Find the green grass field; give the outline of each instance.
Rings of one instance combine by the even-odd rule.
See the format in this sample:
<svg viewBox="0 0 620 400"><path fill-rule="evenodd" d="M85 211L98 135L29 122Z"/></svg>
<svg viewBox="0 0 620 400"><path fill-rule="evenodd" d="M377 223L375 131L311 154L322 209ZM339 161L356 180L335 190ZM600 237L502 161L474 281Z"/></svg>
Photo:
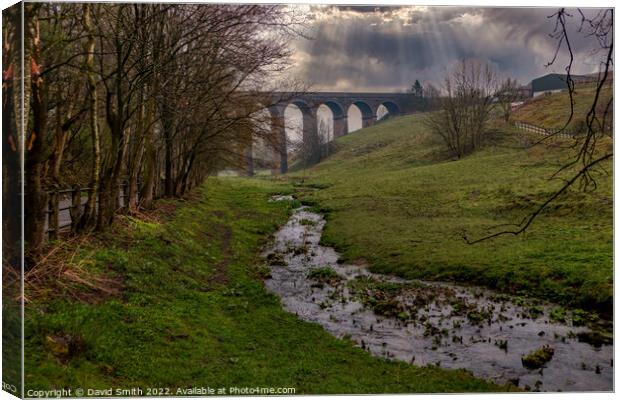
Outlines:
<svg viewBox="0 0 620 400"><path fill-rule="evenodd" d="M489 143L482 149L458 161L449 160L440 141L426 134L422 114L393 119L338 139L336 153L310 170L297 172L285 178L289 182L308 188L300 197L306 203L315 204L326 212L328 221L323 239L325 243L335 246L347 260L367 262L373 271L413 278L452 280L483 285L511 293L541 297L567 305L591 309L607 314L611 311L613 270L612 253L612 175L598 175L598 191L586 194L576 188L556 202L521 236L506 236L472 245L466 244L461 235L476 239L501 229L499 225L518 222L563 184L559 179L549 180L552 174L573 156L568 143L556 141L548 146L528 147L524 144L537 139L500 124L489 135ZM611 172L611 162L605 166Z"/></svg>
<svg viewBox="0 0 620 400"><path fill-rule="evenodd" d="M45 390L53 388L171 388L169 395L179 395L175 388L210 387L293 387L297 393L390 393L495 391L503 389L475 378L465 371L450 371L432 367L421 368L400 362L390 362L375 358L346 340L335 339L318 325L304 322L283 310L277 298L264 290L261 277L264 270L258 253L268 236L287 220L292 204L267 202L270 195L292 191L289 185L261 179L213 178L190 201L159 204L165 208L178 206L174 217L145 220L124 217L114 230L84 243L76 253L63 258L67 265L58 279L64 282L76 265L99 277L104 276L120 284L120 290L111 296L88 296L88 290L69 284L67 292L26 292L30 300L26 308L26 390Z"/></svg>
<svg viewBox="0 0 620 400"><path fill-rule="evenodd" d="M322 241L337 248L348 261L368 263L373 271L407 277L485 285L509 293L538 297L608 315L613 304L612 221L612 175L598 175L598 190L587 194L575 188L552 204L522 236L505 236L469 246L462 235L475 239L520 220L557 189L563 182L548 178L573 155L560 139L546 146L528 147L536 138L500 124L493 128L483 149L457 161L450 160L441 142L425 132L422 114L388 120L337 140L335 153L316 167L276 178L212 178L188 200L160 201L157 213L139 218L123 216L111 231L88 238L77 248L69 241L55 257L63 266L53 270L52 284L40 283L26 293L26 389L75 388L170 388L169 395L183 395L175 390L200 386L219 387L294 387L297 393L394 393L495 391L504 389L472 377L469 373L381 360L354 346L350 341L334 338L316 324L307 323L284 311L276 297L266 292L261 281L266 271L258 254L268 238L289 217L293 204L267 201L272 194L292 193L325 214L328 221ZM78 279L91 279L90 286Z"/></svg>

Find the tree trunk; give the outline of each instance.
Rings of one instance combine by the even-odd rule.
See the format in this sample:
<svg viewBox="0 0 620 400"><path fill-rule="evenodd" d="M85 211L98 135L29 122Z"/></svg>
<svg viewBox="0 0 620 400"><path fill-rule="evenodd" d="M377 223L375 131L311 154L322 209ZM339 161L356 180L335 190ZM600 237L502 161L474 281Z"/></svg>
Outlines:
<svg viewBox="0 0 620 400"><path fill-rule="evenodd" d="M196 156L196 151L192 151L188 159L188 162L184 170L184 174L181 178L181 182L179 191L178 195L182 196L187 192L188 188L188 181Z"/></svg>
<svg viewBox="0 0 620 400"><path fill-rule="evenodd" d="M104 174L100 178L99 211L97 218L97 229L102 230L112 224L118 203L119 191L119 184L120 176L125 157L127 146L126 138L128 134L124 131L119 134L116 132L112 132L112 140L110 154L112 155L111 159L113 164L109 166Z"/></svg>
<svg viewBox="0 0 620 400"><path fill-rule="evenodd" d="M154 195L156 175L157 173L157 159L154 147L149 140L146 147L146 157L144 178L145 180L140 195L140 203L142 207L149 208L152 206Z"/></svg>
<svg viewBox="0 0 620 400"><path fill-rule="evenodd" d="M125 205L130 213L136 212L139 205L138 198L139 189L138 184L138 180L144 157L144 143L150 127L146 110L147 102L145 98L146 88L144 84L139 96L139 111L136 132L140 132L138 136L134 141L131 146L128 166L129 170L129 179L127 183L127 195L125 199Z"/></svg>
<svg viewBox="0 0 620 400"><path fill-rule="evenodd" d="M16 124L20 121L20 79L16 63L21 63L20 45L21 41L21 5L17 4L3 11L8 17L5 21L4 31L3 62L2 119L3 155L2 159L3 165L3 248L3 260L17 270L21 270L21 219L22 215L20 177L21 173L20 156L20 125Z"/></svg>
<svg viewBox="0 0 620 400"><path fill-rule="evenodd" d="M174 184L172 164L173 151L172 146L171 132L165 130L165 196L170 197L174 196Z"/></svg>
<svg viewBox="0 0 620 400"><path fill-rule="evenodd" d="M157 174L157 153L153 141L153 131L152 122L154 118L154 105L152 102L148 102L146 106L146 123L147 129L144 140L144 176L144 181L140 190L139 202L141 207L150 208L153 202L155 186Z"/></svg>
<svg viewBox="0 0 620 400"><path fill-rule="evenodd" d="M42 179L45 156L45 140L47 125L47 95L43 79L40 75L40 41L37 17L38 5L25 3L24 8L24 35L24 68L28 68L24 73L24 77L29 75L28 83L24 78L24 117L29 116L29 109L26 111L26 101L32 102L32 114L33 128L31 134L27 133L27 122L23 128L26 140L25 144L24 217L24 237L27 247L25 258L27 270L33 265L40 256L45 236L45 227L47 200L47 194L44 190Z"/></svg>
<svg viewBox="0 0 620 400"><path fill-rule="evenodd" d="M94 68L94 61L95 41L94 28L92 20L92 4L86 3L83 6L83 24L88 34L88 38L85 47L86 56L85 65L87 76L89 107L89 124L91 132L92 148L92 154L93 158L92 163L90 181L90 189L84 211L79 224L79 229L89 229L95 226L96 220L96 206L100 182L101 148L101 142L98 124L98 108L97 85Z"/></svg>
<svg viewBox="0 0 620 400"><path fill-rule="evenodd" d="M120 36L122 20L122 12L125 7L120 5L117 9L115 47L115 57L114 86L107 87L106 100L106 120L109 128L111 139L109 158L105 171L101 176L99 207L99 212L97 218L97 230L103 230L112 224L118 203L119 189L119 180L125 158L129 133L126 126L127 102L127 94L124 88L124 48Z"/></svg>
<svg viewBox="0 0 620 400"><path fill-rule="evenodd" d="M140 169L144 155L144 148L141 144L139 147L137 156L130 174L128 184L126 201L125 202L129 212L131 213L136 211L138 207L139 203L138 194L139 192L138 181Z"/></svg>
<svg viewBox="0 0 620 400"><path fill-rule="evenodd" d="M164 139L164 152L165 156L164 165L165 180L164 195L167 197L174 197L175 186L173 172L173 126L167 104L166 103L167 99L164 97L164 103L162 106L161 116L162 126L162 132Z"/></svg>
<svg viewBox="0 0 620 400"><path fill-rule="evenodd" d="M110 183L110 179L105 179L102 175L102 177L99 189L99 211L97 214L97 224L96 226L98 230L103 230L108 226L111 213L110 211L113 207L112 203Z"/></svg>

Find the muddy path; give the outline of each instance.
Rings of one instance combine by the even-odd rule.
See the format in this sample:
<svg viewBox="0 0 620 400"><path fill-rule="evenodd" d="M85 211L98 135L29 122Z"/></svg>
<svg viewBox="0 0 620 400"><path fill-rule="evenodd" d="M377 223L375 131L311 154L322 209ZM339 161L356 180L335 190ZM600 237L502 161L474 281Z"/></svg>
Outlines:
<svg viewBox="0 0 620 400"><path fill-rule="evenodd" d="M274 236L273 241L265 250L263 255L271 270L271 277L265 281L266 288L279 296L284 308L304 320L318 323L334 336L348 339L375 356L396 359L421 366L431 364L453 369L462 368L469 370L476 376L503 384L509 382L529 390L552 391L608 391L613 389L613 347L610 334L591 328L604 322L578 311L571 312L550 303L505 295L482 288L443 283L408 280L370 273L365 266L343 264L334 248L319 245L325 221L323 216L301 206ZM287 201L289 197L281 196L274 201Z"/></svg>

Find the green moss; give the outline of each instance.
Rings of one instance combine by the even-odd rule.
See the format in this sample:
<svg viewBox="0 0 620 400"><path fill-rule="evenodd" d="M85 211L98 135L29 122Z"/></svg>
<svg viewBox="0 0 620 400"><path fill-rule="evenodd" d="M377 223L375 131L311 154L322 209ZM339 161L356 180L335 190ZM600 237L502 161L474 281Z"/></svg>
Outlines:
<svg viewBox="0 0 620 400"><path fill-rule="evenodd" d="M536 306L531 306L527 311L530 318L532 319L536 319L543 315L544 315L544 311L543 307L535 305Z"/></svg>
<svg viewBox="0 0 620 400"><path fill-rule="evenodd" d="M400 315L409 315L404 311L402 311L402 306L397 300L393 298L389 298L384 300L374 301L372 307L373 311L378 315L384 316L390 318L396 318Z"/></svg>
<svg viewBox="0 0 620 400"><path fill-rule="evenodd" d="M587 331L578 333L577 337L580 342L584 342L592 345L596 347L600 347L603 345L613 345L613 333L609 332L603 332L594 330L596 331Z"/></svg>
<svg viewBox="0 0 620 400"><path fill-rule="evenodd" d="M279 266L283 266L287 265L285 260L284 259L282 254L276 253L269 253L266 258L268 262L270 265Z"/></svg>
<svg viewBox="0 0 620 400"><path fill-rule="evenodd" d="M534 369L541 368L545 364L551 360L554 354L554 349L548 346L544 346L521 358L523 366L530 369Z"/></svg>
<svg viewBox="0 0 620 400"><path fill-rule="evenodd" d="M307 273L307 277L312 280L314 280L322 284L329 284L333 286L340 282L343 278L332 268L328 266L324 267L314 268Z"/></svg>
<svg viewBox="0 0 620 400"><path fill-rule="evenodd" d="M485 321L489 320L492 316L492 314L491 313L484 310L480 310L476 309L478 310L469 311L466 316L470 323L474 325L478 325Z"/></svg>
<svg viewBox="0 0 620 400"><path fill-rule="evenodd" d="M574 326L585 326L589 324L597 321L599 317L598 317L597 313L593 312L589 312L581 309L577 309L572 311L572 322Z"/></svg>
<svg viewBox="0 0 620 400"><path fill-rule="evenodd" d="M565 323L566 321L567 314L566 310L562 307L557 307L552 309L549 316L551 320L556 322Z"/></svg>

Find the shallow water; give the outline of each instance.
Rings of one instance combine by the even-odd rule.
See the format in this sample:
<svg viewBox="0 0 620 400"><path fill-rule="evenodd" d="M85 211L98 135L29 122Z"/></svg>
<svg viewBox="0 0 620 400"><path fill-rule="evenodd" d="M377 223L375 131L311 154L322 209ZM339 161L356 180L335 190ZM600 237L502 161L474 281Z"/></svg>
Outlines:
<svg viewBox="0 0 620 400"><path fill-rule="evenodd" d="M274 241L263 254L270 265L271 277L265 281L266 288L279 296L284 307L304 320L318 323L334 336L347 338L376 356L400 360L422 366L432 364L451 369L464 368L481 378L489 379L501 384L510 382L526 389L546 391L609 391L613 389L613 346L609 344L595 346L578 340L580 334L591 332L589 328L573 326L569 316L564 324L549 319L553 305L504 295L482 288L443 283L407 280L371 273L364 266L340 264L339 255L334 249L319 244L325 221L321 215L302 207L295 210L288 222L274 236ZM554 351L553 358L540 368L528 369L523 366L521 358L543 346L550 346ZM309 272L328 266L339 275L323 281L308 277ZM378 301L394 305L396 311L372 306ZM387 286L395 289L391 292L378 289Z"/></svg>

